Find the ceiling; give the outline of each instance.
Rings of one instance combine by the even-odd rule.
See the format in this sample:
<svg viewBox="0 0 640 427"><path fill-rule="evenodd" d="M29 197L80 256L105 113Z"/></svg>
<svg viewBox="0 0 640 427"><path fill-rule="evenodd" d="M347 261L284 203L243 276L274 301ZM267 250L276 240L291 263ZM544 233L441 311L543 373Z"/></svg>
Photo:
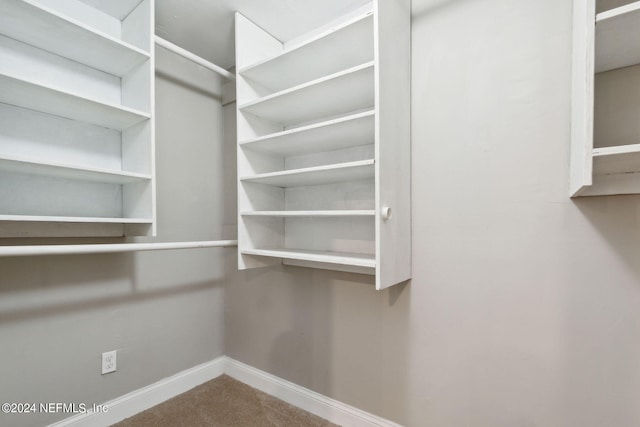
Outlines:
<svg viewBox="0 0 640 427"><path fill-rule="evenodd" d="M156 0L156 34L161 37L202 57L224 68L231 68L234 64L234 47L233 30L234 12L238 11L281 41L289 40L323 25L360 6L371 0Z"/></svg>

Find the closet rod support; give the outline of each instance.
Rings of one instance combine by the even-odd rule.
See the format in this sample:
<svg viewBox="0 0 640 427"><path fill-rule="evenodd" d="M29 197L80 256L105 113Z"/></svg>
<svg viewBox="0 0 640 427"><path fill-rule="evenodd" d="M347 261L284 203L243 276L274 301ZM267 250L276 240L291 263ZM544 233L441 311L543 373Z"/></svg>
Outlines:
<svg viewBox="0 0 640 427"><path fill-rule="evenodd" d="M220 75L229 80L235 80L235 75L221 67L210 62L160 37L156 35L155 38L155 43L160 46L208 69Z"/></svg>
<svg viewBox="0 0 640 427"><path fill-rule="evenodd" d="M0 257L11 256L61 255L93 254L106 253L114 253L157 250L188 249L219 247L237 247L237 240L217 240L215 241L164 242L148 243L99 244L56 245L40 245L0 246Z"/></svg>

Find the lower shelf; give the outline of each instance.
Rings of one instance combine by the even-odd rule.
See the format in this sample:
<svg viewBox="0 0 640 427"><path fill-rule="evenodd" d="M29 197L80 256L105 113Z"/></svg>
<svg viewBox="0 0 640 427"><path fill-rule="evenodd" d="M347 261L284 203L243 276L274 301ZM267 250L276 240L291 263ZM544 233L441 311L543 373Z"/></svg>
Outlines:
<svg viewBox="0 0 640 427"><path fill-rule="evenodd" d="M376 266L375 255L371 254L362 254L321 251L290 249L241 249L240 252L247 255L255 255L280 258L285 259L306 261L353 266L375 268Z"/></svg>
<svg viewBox="0 0 640 427"><path fill-rule="evenodd" d="M76 223L97 223L120 224L151 224L153 220L145 218L115 218L93 217L74 217L52 216L15 215L0 215L0 221L25 222L53 222Z"/></svg>

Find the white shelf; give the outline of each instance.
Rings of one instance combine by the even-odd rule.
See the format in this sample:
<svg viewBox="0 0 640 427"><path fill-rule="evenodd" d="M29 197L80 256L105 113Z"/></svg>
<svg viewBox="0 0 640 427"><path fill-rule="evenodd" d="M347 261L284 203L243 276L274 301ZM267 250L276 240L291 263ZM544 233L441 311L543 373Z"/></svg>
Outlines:
<svg viewBox="0 0 640 427"><path fill-rule="evenodd" d="M45 176L58 178L79 180L115 184L124 184L151 179L151 175L94 168L82 168L74 166L60 164L37 162L14 158L5 157L0 158L0 171Z"/></svg>
<svg viewBox="0 0 640 427"><path fill-rule="evenodd" d="M314 211L258 211L244 212L240 215L246 216L267 217L343 217L371 217L375 216L375 210L324 210L322 211L316 210Z"/></svg>
<svg viewBox="0 0 640 427"><path fill-rule="evenodd" d="M134 125L150 118L149 114L126 107L107 104L94 100L69 93L50 86L43 86L29 81L6 75L0 75L0 102L57 116L119 130L124 130Z"/></svg>
<svg viewBox="0 0 640 427"><path fill-rule="evenodd" d="M261 174L239 178L242 181L271 185L281 187L295 187L326 184L347 181L353 181L374 178L374 160L359 161L315 167Z"/></svg>
<svg viewBox="0 0 640 427"><path fill-rule="evenodd" d="M327 151L374 143L374 127L375 113L373 109L363 112L343 117L268 135L239 142L242 147L253 150L288 156L305 153Z"/></svg>
<svg viewBox="0 0 640 427"><path fill-rule="evenodd" d="M240 110L272 121L288 125L312 121L325 117L335 116L374 106L374 62L369 62L352 68L249 102L239 106Z"/></svg>
<svg viewBox="0 0 640 427"><path fill-rule="evenodd" d="M0 5L0 33L17 40L114 75L123 76L133 68L142 63L150 57L149 53L104 33L97 31L82 23L41 5L31 0L1 0Z"/></svg>
<svg viewBox="0 0 640 427"><path fill-rule="evenodd" d="M376 267L375 255L337 252L303 250L281 249L241 249L239 253L250 255L255 255L278 258L296 260L335 264L374 268Z"/></svg>
<svg viewBox="0 0 640 427"><path fill-rule="evenodd" d="M373 15L371 10L358 16L326 31L292 48L284 50L276 55L244 68L239 71L243 76L255 81L274 91L281 90L313 80L321 76L327 75L365 63L373 60Z"/></svg>
<svg viewBox="0 0 640 427"><path fill-rule="evenodd" d="M593 171L594 175L624 174L640 172L640 144L634 144L632 145L619 146L600 148L595 148L592 153L594 162Z"/></svg>
<svg viewBox="0 0 640 427"><path fill-rule="evenodd" d="M52 216L41 216L19 215L0 215L0 221L21 222L53 222L76 223L103 223L126 224L151 224L154 220L146 218L121 218L85 217L74 217Z"/></svg>
<svg viewBox="0 0 640 427"><path fill-rule="evenodd" d="M595 46L595 72L597 73L625 67L633 65L640 64L640 1L632 3L596 15Z"/></svg>

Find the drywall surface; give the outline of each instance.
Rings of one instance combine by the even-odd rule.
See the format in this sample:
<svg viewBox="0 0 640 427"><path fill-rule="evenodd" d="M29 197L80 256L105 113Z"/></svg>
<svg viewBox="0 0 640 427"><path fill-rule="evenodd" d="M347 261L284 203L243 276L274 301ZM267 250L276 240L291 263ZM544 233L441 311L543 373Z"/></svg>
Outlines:
<svg viewBox="0 0 640 427"><path fill-rule="evenodd" d="M235 249L206 249L101 255L12 258L0 258L0 402L85 404L102 403L214 358L223 354L223 309L225 266L235 259ZM200 240L220 239L225 220L222 192L236 190L224 183L225 170L221 124L220 81L212 74L158 48L157 102L158 240ZM75 414L59 412L52 414L0 414L0 426L43 426ZM117 349L117 372L100 375L101 352ZM192 86L187 86L181 81L186 77Z"/></svg>
<svg viewBox="0 0 640 427"><path fill-rule="evenodd" d="M469 427L553 426L558 427L640 426L640 198L633 196L568 199L572 0L413 0L412 130L413 280L408 284L377 293L370 277L298 268L269 268L239 273L226 292L226 355L347 403L408 426Z"/></svg>

